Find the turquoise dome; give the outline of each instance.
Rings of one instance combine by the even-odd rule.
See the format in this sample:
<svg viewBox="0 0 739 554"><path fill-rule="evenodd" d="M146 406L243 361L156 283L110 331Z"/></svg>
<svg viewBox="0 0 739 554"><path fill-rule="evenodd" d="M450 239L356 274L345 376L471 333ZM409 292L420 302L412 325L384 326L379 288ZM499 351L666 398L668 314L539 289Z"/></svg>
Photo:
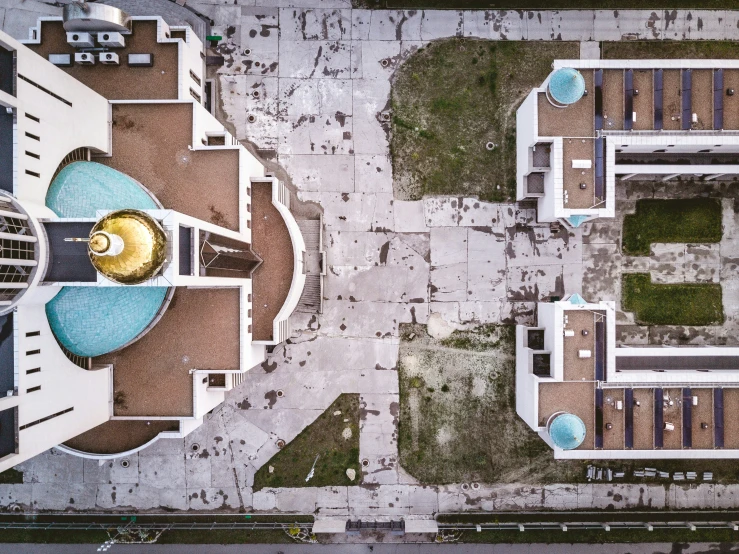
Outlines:
<svg viewBox="0 0 739 554"><path fill-rule="evenodd" d="M585 91L585 82L581 73L575 69L571 68L562 68L555 71L551 77L548 85L551 98L560 104L567 105L577 102L583 95Z"/></svg>
<svg viewBox="0 0 739 554"><path fill-rule="evenodd" d="M84 287L64 287L46 306L47 317L53 332L59 342L72 353L84 357L93 357L102 355L123 347L144 331L159 312L167 292L168 287L128 286L88 286Z"/></svg>
<svg viewBox="0 0 739 554"><path fill-rule="evenodd" d="M75 218L94 218L98 209L110 210L125 209L161 209L157 203L141 184L127 175L107 166L94 162L78 161L65 166L52 181L46 196L46 205L60 217Z"/></svg>
<svg viewBox="0 0 739 554"><path fill-rule="evenodd" d="M574 449L581 445L586 435L586 427L582 420L576 415L567 413L563 413L555 417L549 426L549 433L552 440L556 446L564 450L569 450Z"/></svg>

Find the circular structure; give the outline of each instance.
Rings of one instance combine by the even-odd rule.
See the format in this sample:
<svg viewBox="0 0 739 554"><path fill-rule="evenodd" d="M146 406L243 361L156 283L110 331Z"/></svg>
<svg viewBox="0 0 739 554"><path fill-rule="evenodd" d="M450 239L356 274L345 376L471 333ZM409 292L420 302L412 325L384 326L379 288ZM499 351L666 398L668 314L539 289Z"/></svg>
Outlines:
<svg viewBox="0 0 739 554"><path fill-rule="evenodd" d="M66 32L116 32L129 33L128 24L131 18L127 13L113 6L83 2L72 2L63 6L63 26Z"/></svg>
<svg viewBox="0 0 739 554"><path fill-rule="evenodd" d="M164 231L156 220L144 212L136 210L119 210L110 213L99 220L90 232L89 254L93 267L108 279L117 283L128 285L143 283L156 275L165 262L167 238Z"/></svg>
<svg viewBox="0 0 739 554"><path fill-rule="evenodd" d="M256 121L256 117L252 114L251 114L247 116L247 120L249 123L253 123Z"/></svg>
<svg viewBox="0 0 739 554"><path fill-rule="evenodd" d="M159 312L167 294L168 287L137 287L97 286L95 287L65 287L50 301L46 305L46 313L52 331L59 342L71 353L84 357L96 357L120 349L133 341L146 330Z"/></svg>
<svg viewBox="0 0 739 554"><path fill-rule="evenodd" d="M161 209L161 207L142 185L127 175L109 167L95 162L78 161L67 165L61 169L52 182L47 192L45 202L58 216L70 218L96 218L98 209L114 210L119 209Z"/></svg>
<svg viewBox="0 0 739 554"><path fill-rule="evenodd" d="M547 90L547 95L550 101L555 105L562 107L575 103L584 95L585 89L585 82L581 73L575 69L571 68L562 68L555 71L550 78Z"/></svg>
<svg viewBox="0 0 739 554"><path fill-rule="evenodd" d="M495 149L495 143L491 141L490 141L485 144L486 150L491 151Z"/></svg>
<svg viewBox="0 0 739 554"><path fill-rule="evenodd" d="M120 461L120 463L121 467L126 468L128 468L130 465L130 461L127 459L125 458Z"/></svg>
<svg viewBox="0 0 739 554"><path fill-rule="evenodd" d="M282 390L278 390L276 393L276 396L280 398L284 397L284 392Z"/></svg>
<svg viewBox="0 0 739 554"><path fill-rule="evenodd" d="M254 90L252 93L253 98L259 98L260 96L260 92L258 90Z"/></svg>
<svg viewBox="0 0 739 554"><path fill-rule="evenodd" d="M361 465L364 467L368 467L369 465L369 460L365 458L365 459L362 460Z"/></svg>
<svg viewBox="0 0 739 554"><path fill-rule="evenodd" d="M578 416L568 413L561 413L553 415L549 421L547 427L548 432L555 446L564 450L571 450L576 448L581 445L586 435L586 428L584 423Z"/></svg>
<svg viewBox="0 0 739 554"><path fill-rule="evenodd" d="M197 443L193 443L191 446L191 451L196 452L198 452L200 449L200 445Z"/></svg>

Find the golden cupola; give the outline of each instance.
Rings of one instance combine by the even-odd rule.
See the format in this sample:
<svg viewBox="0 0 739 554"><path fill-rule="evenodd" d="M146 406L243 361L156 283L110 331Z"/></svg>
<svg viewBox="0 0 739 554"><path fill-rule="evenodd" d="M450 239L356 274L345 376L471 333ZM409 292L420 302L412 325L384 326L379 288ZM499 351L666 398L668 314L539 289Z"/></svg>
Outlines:
<svg viewBox="0 0 739 554"><path fill-rule="evenodd" d="M156 276L164 264L166 255L167 237L161 226L153 217L142 211L130 209L124 209L111 212L99 220L92 229L89 236L88 254L95 269L108 279L119 284L130 285L142 283Z"/></svg>

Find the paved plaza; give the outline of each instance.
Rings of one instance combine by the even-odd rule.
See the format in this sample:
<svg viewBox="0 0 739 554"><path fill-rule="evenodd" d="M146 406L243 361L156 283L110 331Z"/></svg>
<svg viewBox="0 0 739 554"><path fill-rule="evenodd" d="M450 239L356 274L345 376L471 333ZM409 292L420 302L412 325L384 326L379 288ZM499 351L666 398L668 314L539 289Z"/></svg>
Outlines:
<svg viewBox="0 0 739 554"><path fill-rule="evenodd" d="M541 11L373 11L352 9L348 0L196 1L186 4L214 20L213 34L225 37L219 50L227 62L218 70L218 114L240 140L257 150L310 210L312 204L322 209L328 265L322 314L293 318L294 339L276 348L265 363L249 371L244 380L196 431L181 440L161 440L130 458L131 466L83 459L52 450L23 464L24 484L0 486L0 506L18 504L33 510L219 509L316 513L322 517L424 517L442 511L637 508L730 508L739 503L739 486L598 484L535 486L524 484L489 486L463 491L459 485L420 486L397 465L399 325L420 322L439 335L485 323L533 324L535 302L578 292L592 300L619 300L621 272L633 267L669 274L662 266L672 264L680 278L719 282L722 272L736 270L737 246L728 238L716 250L675 252L657 249L651 258L629 260L618 254L620 218L555 233L535 223L535 211L512 204L493 204L466 197L433 197L413 202L394 200L386 118L393 73L407 57L431 40L456 36L501 40L739 39L739 11ZM254 473L276 453L278 439L288 442L326 410L341 392L361 394L360 458L369 460L360 486L252 491ZM33 0L0 0L0 21L4 30L22 39L40 14L59 15L60 8ZM728 326L723 330L685 330L709 341L739 323L739 290L726 297ZM619 314L623 335L638 343L655 333L669 340L669 331L637 328L627 314ZM186 17L171 2L148 0L131 3L137 12ZM651 194L636 188L619 200L623 214L639 198ZM725 222L736 228L733 198L725 200ZM701 275L692 274L689 256L700 257Z"/></svg>

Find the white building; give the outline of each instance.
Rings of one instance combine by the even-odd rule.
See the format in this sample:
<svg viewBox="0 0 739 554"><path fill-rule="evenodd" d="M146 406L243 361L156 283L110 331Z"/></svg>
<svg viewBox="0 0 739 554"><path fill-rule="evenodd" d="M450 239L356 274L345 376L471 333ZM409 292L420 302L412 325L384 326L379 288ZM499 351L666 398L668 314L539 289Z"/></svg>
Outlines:
<svg viewBox="0 0 739 554"><path fill-rule="evenodd" d="M615 217L615 188L624 179L663 180L677 184L676 179L700 176L708 180L734 177L739 171L739 166L723 154L739 154L739 93L739 61L735 60L556 60L553 65L554 70L540 87L532 90L517 111L517 200L536 200L538 222L560 222L571 228L596 217Z"/></svg>
<svg viewBox="0 0 739 554"><path fill-rule="evenodd" d="M739 403L739 347L616 347L615 302L589 303L576 294L564 301L538 304L538 319L536 327L518 325L516 329L516 405L519 416L553 448L555 458L586 459L739 458L739 421L734 415Z"/></svg>
<svg viewBox="0 0 739 554"><path fill-rule="evenodd" d="M289 211L289 192L201 105L206 97L203 46L189 27L170 27L159 17L131 17L109 6L89 4L90 13L77 13L70 7L63 18L41 18L25 45L0 32L0 234L0 472L57 445L87 457L115 457L140 448L162 436L181 437L194 430L247 370L265 360L265 348L289 338L289 318L301 299L307 276L302 265L306 247L298 224ZM317 222L300 222L312 230Z"/></svg>

